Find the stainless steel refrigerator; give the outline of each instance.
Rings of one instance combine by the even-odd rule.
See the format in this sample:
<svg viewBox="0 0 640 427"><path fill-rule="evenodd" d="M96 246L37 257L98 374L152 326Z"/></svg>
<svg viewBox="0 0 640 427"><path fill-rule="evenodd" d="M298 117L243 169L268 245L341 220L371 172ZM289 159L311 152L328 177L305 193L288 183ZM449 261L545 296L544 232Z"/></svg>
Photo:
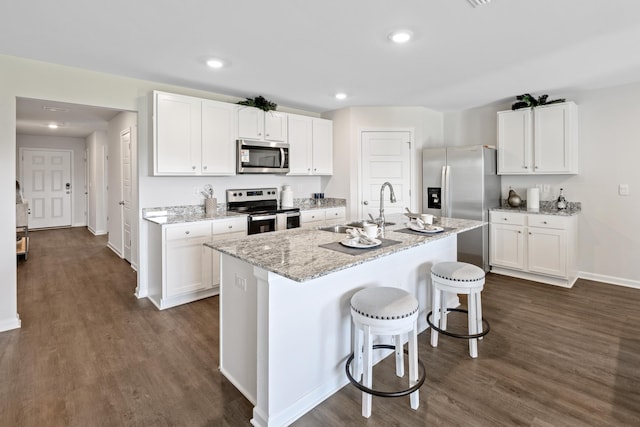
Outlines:
<svg viewBox="0 0 640 427"><path fill-rule="evenodd" d="M501 202L501 180L496 171L496 150L482 145L427 149L423 149L423 213L429 213L433 215L489 222L489 209L500 206ZM489 270L489 239L488 224L481 228L472 230L458 234L458 260L476 265L487 271Z"/></svg>

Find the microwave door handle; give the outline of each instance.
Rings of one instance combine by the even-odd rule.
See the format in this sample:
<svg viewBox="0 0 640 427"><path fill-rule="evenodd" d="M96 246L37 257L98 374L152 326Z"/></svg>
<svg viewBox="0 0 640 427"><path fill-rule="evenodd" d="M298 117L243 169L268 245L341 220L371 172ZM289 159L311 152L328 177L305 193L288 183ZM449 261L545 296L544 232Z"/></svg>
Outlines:
<svg viewBox="0 0 640 427"><path fill-rule="evenodd" d="M285 165L285 152L284 148L280 148L281 162L280 170L281 169L283 169Z"/></svg>

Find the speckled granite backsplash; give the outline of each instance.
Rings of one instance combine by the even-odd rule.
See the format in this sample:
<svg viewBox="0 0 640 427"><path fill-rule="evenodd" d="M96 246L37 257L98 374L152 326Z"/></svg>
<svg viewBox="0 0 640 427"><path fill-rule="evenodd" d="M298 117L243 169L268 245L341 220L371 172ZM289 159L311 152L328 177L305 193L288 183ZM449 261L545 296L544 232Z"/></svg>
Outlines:
<svg viewBox="0 0 640 427"><path fill-rule="evenodd" d="M337 207L346 206L346 199L336 198L325 198L321 199L305 198L294 198L293 202L294 206L299 208L303 210L308 209Z"/></svg>

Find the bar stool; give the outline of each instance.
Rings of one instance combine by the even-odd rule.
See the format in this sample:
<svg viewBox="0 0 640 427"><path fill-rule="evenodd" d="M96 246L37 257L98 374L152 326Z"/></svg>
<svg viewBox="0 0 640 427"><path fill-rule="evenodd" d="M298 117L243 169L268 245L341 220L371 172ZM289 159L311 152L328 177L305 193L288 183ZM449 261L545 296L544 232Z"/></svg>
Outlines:
<svg viewBox="0 0 640 427"><path fill-rule="evenodd" d="M477 341L489 332L490 328L489 323L482 318L481 294L485 280L485 272L477 266L461 262L440 262L431 267L432 293L432 310L427 316L427 322L431 328L431 347L437 347L439 333L458 338L469 339L469 353L472 358L478 357ZM447 315L449 311L464 312L468 314L468 335L458 334L447 331ZM446 292L468 295L468 310L446 307ZM430 319L433 314L433 323Z"/></svg>
<svg viewBox="0 0 640 427"><path fill-rule="evenodd" d="M351 299L351 314L354 325L353 344L353 352L348 359L345 367L347 376L352 384L362 391L362 413L363 417L369 418L372 410L372 395L383 397L400 397L410 394L411 409L417 409L419 405L419 390L425 379L425 367L418 357L417 346L417 321L419 310L419 304L416 298L408 292L398 288L388 287L375 287L361 290L355 293ZM399 378L404 376L404 367L403 334L408 334L409 384L409 388L398 391L383 391L372 389L372 350L378 348L395 349L396 374ZM373 335L394 336L394 345L382 344L373 344ZM418 379L418 365L422 373ZM350 366L353 362L353 376L350 370ZM358 382L362 374L363 378L362 383Z"/></svg>

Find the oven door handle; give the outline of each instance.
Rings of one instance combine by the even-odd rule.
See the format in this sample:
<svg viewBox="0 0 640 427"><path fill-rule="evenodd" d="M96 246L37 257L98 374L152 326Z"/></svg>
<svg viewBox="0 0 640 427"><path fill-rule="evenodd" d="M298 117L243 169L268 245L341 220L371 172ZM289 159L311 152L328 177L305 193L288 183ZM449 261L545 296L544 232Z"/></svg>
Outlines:
<svg viewBox="0 0 640 427"><path fill-rule="evenodd" d="M300 212L293 212L291 213L286 213L286 216L289 217L299 217L301 215Z"/></svg>
<svg viewBox="0 0 640 427"><path fill-rule="evenodd" d="M264 215L262 216L250 216L251 220L254 221L271 220L276 219L276 215Z"/></svg>

